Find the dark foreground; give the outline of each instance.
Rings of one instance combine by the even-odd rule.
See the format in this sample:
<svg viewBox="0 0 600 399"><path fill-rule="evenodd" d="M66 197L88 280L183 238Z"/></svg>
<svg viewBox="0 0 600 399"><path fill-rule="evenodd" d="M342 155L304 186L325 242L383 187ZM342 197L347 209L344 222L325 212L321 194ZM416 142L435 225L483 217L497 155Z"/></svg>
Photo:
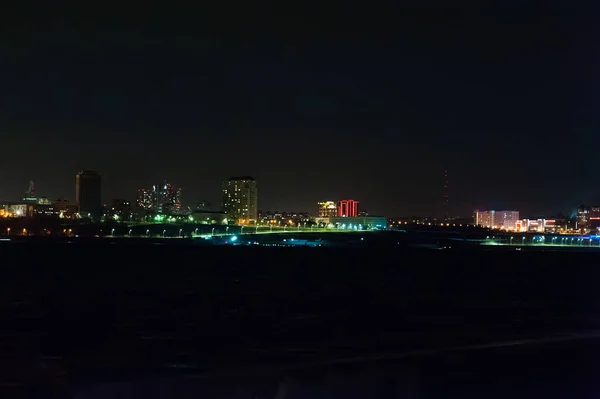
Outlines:
<svg viewBox="0 0 600 399"><path fill-rule="evenodd" d="M600 254L481 250L449 251L304 248L200 247L6 243L0 245L0 389L20 396L41 397L52 394L85 398L140 397L275 397L277 389L288 392L286 398L371 397L508 397L595 397L600 390L594 378L599 370L600 294L597 289Z"/></svg>

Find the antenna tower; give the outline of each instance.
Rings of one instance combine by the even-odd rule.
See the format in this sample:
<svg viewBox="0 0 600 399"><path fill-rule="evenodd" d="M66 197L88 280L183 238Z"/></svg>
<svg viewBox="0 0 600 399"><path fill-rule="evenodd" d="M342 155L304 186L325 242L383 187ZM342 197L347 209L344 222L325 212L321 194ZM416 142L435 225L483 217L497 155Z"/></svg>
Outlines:
<svg viewBox="0 0 600 399"><path fill-rule="evenodd" d="M448 170L444 170L444 178L443 195L443 199L444 217L444 221L448 221L448 205L449 201L448 190Z"/></svg>

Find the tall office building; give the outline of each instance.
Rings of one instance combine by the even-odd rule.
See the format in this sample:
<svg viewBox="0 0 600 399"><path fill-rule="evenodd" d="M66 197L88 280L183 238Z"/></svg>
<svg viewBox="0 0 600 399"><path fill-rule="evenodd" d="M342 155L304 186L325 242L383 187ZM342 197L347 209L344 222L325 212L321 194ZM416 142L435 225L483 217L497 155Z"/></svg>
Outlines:
<svg viewBox="0 0 600 399"><path fill-rule="evenodd" d="M576 229L580 230L582 232L587 232L589 229L589 223L590 211L589 207L588 207L584 205L581 205L577 208L576 213L576 220L577 224Z"/></svg>
<svg viewBox="0 0 600 399"><path fill-rule="evenodd" d="M76 174L76 202L78 211L82 217L88 217L99 218L102 212L101 187L101 177L96 171L82 171Z"/></svg>
<svg viewBox="0 0 600 399"><path fill-rule="evenodd" d="M163 212L172 212L177 208L181 206L181 188L178 188L173 184L165 182L160 193L160 198L159 202Z"/></svg>
<svg viewBox="0 0 600 399"><path fill-rule="evenodd" d="M337 216L342 217L356 217L358 216L358 212L357 208L358 204L358 201L352 200L340 200L338 206L338 212Z"/></svg>
<svg viewBox="0 0 600 399"><path fill-rule="evenodd" d="M138 208L147 211L170 214L171 213L178 213L181 207L181 188L178 188L173 184L165 182L161 185L153 185L151 189L146 189L142 188L138 190L137 195L136 204Z"/></svg>
<svg viewBox="0 0 600 399"><path fill-rule="evenodd" d="M137 195L136 203L137 207L141 209L146 211L150 211L154 209L156 202L154 192L152 189L146 189L142 188L138 190Z"/></svg>
<svg viewBox="0 0 600 399"><path fill-rule="evenodd" d="M318 202L318 217L322 218L325 217L336 217L338 213L338 210L335 202L333 201L320 201L322 202Z"/></svg>
<svg viewBox="0 0 600 399"><path fill-rule="evenodd" d="M243 176L239 177L233 177L223 183L223 193L222 208L229 218L239 224L249 224L256 223L258 218L257 195L257 185L255 179L249 176Z"/></svg>

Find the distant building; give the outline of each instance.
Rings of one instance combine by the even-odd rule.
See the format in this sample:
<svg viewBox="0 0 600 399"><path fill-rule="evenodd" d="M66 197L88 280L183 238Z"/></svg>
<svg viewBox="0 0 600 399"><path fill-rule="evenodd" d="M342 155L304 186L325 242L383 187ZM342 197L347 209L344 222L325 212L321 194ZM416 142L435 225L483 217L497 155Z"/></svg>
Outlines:
<svg viewBox="0 0 600 399"><path fill-rule="evenodd" d="M59 198L52 202L52 207L56 214L60 217L64 217L69 218L74 216L77 212L77 206L69 201L63 198Z"/></svg>
<svg viewBox="0 0 600 399"><path fill-rule="evenodd" d="M257 199L258 195L256 181L251 176L244 176L240 177L233 177L223 183L222 192L223 193L222 206L223 211L237 224L252 224L256 223L258 216L258 203Z"/></svg>
<svg viewBox="0 0 600 399"><path fill-rule="evenodd" d="M41 216L52 217L69 218L73 217L77 213L77 209L76 205L72 204L67 200L63 199L58 199L52 202L48 201L44 201L40 202L40 198L38 196L38 203L29 207L30 213L34 216Z"/></svg>
<svg viewBox="0 0 600 399"><path fill-rule="evenodd" d="M590 208L589 211L588 224L589 230L597 234L600 229L600 207L599 205L595 205Z"/></svg>
<svg viewBox="0 0 600 399"><path fill-rule="evenodd" d="M133 209L131 204L129 201L122 199L113 199L110 205L105 210L104 218L125 221L131 220L133 217Z"/></svg>
<svg viewBox="0 0 600 399"><path fill-rule="evenodd" d="M292 226L305 225L309 222L311 222L311 217L309 213L305 212L290 212L268 211L258 211L258 224L262 225L285 226Z"/></svg>
<svg viewBox="0 0 600 399"><path fill-rule="evenodd" d="M35 186L33 181L30 180L28 189L25 193L23 197L21 197L21 203L31 205L50 205L51 203L49 199L45 197L38 197L35 193ZM28 215L31 216L38 213L33 208L29 208Z"/></svg>
<svg viewBox="0 0 600 399"><path fill-rule="evenodd" d="M338 204L338 210L337 217L354 217L358 216L358 201L352 200L341 200Z"/></svg>
<svg viewBox="0 0 600 399"><path fill-rule="evenodd" d="M25 194L21 199L22 202L27 203L37 203L37 198L35 194L34 183L35 182L31 181L30 180L28 189Z"/></svg>
<svg viewBox="0 0 600 399"><path fill-rule="evenodd" d="M143 189L145 188L138 189L136 201L136 208L146 211L151 211L155 209L157 203L156 198L155 192L155 187L152 189Z"/></svg>
<svg viewBox="0 0 600 399"><path fill-rule="evenodd" d="M484 211L475 211L475 225L488 228L510 230L517 230L517 223L519 219L519 212L510 210L508 211L503 211L488 210Z"/></svg>
<svg viewBox="0 0 600 399"><path fill-rule="evenodd" d="M212 211L213 207L211 203L205 200L202 200L197 203L196 210L203 211Z"/></svg>
<svg viewBox="0 0 600 399"><path fill-rule="evenodd" d="M577 209L576 214L576 229L584 233L590 230L590 208L584 205L580 205Z"/></svg>
<svg viewBox="0 0 600 399"><path fill-rule="evenodd" d="M317 203L318 205L318 211L317 213L318 217L333 217L337 216L338 212L338 208L335 202L333 201L322 201Z"/></svg>
<svg viewBox="0 0 600 399"><path fill-rule="evenodd" d="M516 227L516 231L523 232L558 233L562 233L566 232L567 228L567 224L565 219L522 219L517 221Z"/></svg>
<svg viewBox="0 0 600 399"><path fill-rule="evenodd" d="M190 219L191 223L204 224L228 224L229 220L228 221L228 216L225 212L213 211L196 210L191 212Z"/></svg>
<svg viewBox="0 0 600 399"><path fill-rule="evenodd" d="M76 174L76 202L79 213L83 217L93 217L98 218L101 214L102 210L101 189L101 177L96 171L82 171Z"/></svg>
<svg viewBox="0 0 600 399"><path fill-rule="evenodd" d="M5 205L5 209L6 213L14 217L22 217L31 216L32 208L30 208L30 204L24 203L11 203L13 204L9 204Z"/></svg>
<svg viewBox="0 0 600 399"><path fill-rule="evenodd" d="M374 216L362 217L352 217L339 216L328 218L328 226L344 230L362 230L383 229L387 228L387 218L385 217Z"/></svg>
<svg viewBox="0 0 600 399"><path fill-rule="evenodd" d="M181 214L181 188L177 188L174 184L165 182L159 185L153 185L150 189L142 188L138 189L136 201L136 207L138 210L155 213L176 214Z"/></svg>
<svg viewBox="0 0 600 399"><path fill-rule="evenodd" d="M159 196L160 212L167 213L177 213L180 211L176 208L181 208L181 189L170 183L165 182L162 186L162 188L159 192Z"/></svg>

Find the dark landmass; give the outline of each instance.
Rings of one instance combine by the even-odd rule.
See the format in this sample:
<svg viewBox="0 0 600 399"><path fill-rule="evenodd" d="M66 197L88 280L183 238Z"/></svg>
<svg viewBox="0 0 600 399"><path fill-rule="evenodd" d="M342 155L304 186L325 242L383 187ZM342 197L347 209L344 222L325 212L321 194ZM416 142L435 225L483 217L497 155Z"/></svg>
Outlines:
<svg viewBox="0 0 600 399"><path fill-rule="evenodd" d="M376 251L368 248L277 248L218 246L85 244L76 242L44 244L37 242L0 242L0 326L0 382L5 389L46 389L71 392L104 383L162 379L186 379L184 385L201 378L211 384L234 378L255 383L266 376L294 377L296 386L302 378L334 366L353 369L388 370L400 367L419 381L420 391L446 386L447 393L474 380L480 385L511 370L521 379L524 367L538 367L542 380L567 367L560 359L570 358L572 374L552 377L556 383L579 381L586 372L573 372L579 367L595 367L598 352L595 335L600 323L598 284L600 255L594 252L556 252L477 249L444 251L403 248Z"/></svg>

